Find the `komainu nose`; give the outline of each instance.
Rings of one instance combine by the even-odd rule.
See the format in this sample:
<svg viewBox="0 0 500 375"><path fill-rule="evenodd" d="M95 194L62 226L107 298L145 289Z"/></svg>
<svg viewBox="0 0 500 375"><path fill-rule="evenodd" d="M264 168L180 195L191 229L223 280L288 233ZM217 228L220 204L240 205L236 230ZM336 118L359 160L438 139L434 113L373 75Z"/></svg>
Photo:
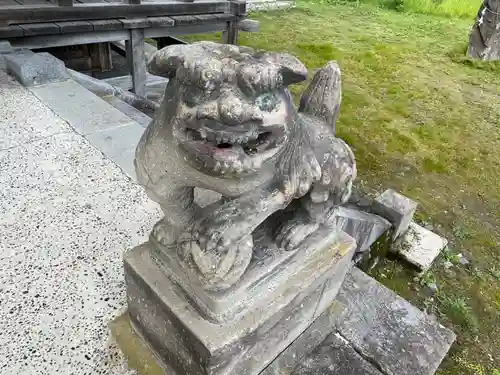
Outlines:
<svg viewBox="0 0 500 375"><path fill-rule="evenodd" d="M247 102L232 94L222 95L218 102L220 121L228 125L236 125L248 122L261 122L263 119L263 114L256 106Z"/></svg>

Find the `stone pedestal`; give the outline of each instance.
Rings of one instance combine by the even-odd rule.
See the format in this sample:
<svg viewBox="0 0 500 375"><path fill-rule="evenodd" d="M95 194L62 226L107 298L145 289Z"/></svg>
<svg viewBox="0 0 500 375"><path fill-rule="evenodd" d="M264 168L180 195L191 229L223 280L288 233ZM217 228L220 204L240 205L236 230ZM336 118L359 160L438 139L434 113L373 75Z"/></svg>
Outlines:
<svg viewBox="0 0 500 375"><path fill-rule="evenodd" d="M312 322L326 310L335 298L350 266L356 243L351 237L343 233L335 235L331 228L326 227L309 236L298 251L287 253L274 248L272 256L266 257L257 251L244 277L230 290L205 295L188 280L182 279L174 269L166 270L166 262L157 262L150 252L155 251L155 245L147 243L136 248L126 254L124 259L129 315L134 328L148 343L169 371L175 371L179 374L202 375L257 375L309 327ZM216 314L207 313L216 310Z"/></svg>

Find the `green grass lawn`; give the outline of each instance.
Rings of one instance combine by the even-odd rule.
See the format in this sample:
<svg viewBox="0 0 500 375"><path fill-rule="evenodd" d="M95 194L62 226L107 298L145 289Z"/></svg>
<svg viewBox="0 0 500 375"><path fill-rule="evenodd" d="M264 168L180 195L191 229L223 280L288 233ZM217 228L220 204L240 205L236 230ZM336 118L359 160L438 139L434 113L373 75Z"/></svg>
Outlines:
<svg viewBox="0 0 500 375"><path fill-rule="evenodd" d="M343 71L343 102L338 127L339 133L355 150L359 167L358 183L368 192L374 193L393 188L411 197L420 203L417 219L433 226L435 231L449 239L450 246L425 277L417 280L414 274L395 261L387 260L375 273L375 277L421 308L438 315L441 322L455 330L459 338L439 370L439 375L500 375L500 204L500 136L500 65L493 63L475 63L463 58L473 20L393 11L371 6L299 3L297 9L251 15L261 22L261 32L241 35L240 43L258 48L286 51L299 57L312 72L330 60L338 60ZM447 270L442 266L445 260L457 263L459 252L471 260L470 266L456 265ZM425 284L436 281L439 292L431 298L426 292ZM300 86L293 89L296 98L301 90ZM194 39L219 38L205 35Z"/></svg>

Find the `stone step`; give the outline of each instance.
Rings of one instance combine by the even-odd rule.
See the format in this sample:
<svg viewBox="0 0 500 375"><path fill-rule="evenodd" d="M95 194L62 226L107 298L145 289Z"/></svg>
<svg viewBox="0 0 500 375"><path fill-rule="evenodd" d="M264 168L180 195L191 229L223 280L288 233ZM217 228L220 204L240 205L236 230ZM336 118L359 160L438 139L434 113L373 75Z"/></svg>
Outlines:
<svg viewBox="0 0 500 375"><path fill-rule="evenodd" d="M137 143L146 128L123 112L71 79L63 81L46 83L42 85L29 87L30 91L36 95L40 100L62 118L69 123L76 132L86 137L91 143L95 147L116 164L130 177L135 180L135 170L133 164ZM141 121L145 121L144 116Z"/></svg>
<svg viewBox="0 0 500 375"><path fill-rule="evenodd" d="M145 128L148 126L151 121L151 117L148 116L134 107L120 99L111 95L103 96L102 99L114 107L119 110Z"/></svg>
<svg viewBox="0 0 500 375"><path fill-rule="evenodd" d="M353 268L347 276L334 304L323 314L295 341L284 351L259 375L278 375L282 374L303 375L382 375L429 375L434 374L455 339L455 334L390 290L357 268Z"/></svg>
<svg viewBox="0 0 500 375"><path fill-rule="evenodd" d="M276 10L292 8L294 5L294 1L268 1L270 0L258 1L254 0L247 3L247 6L250 11L255 11Z"/></svg>
<svg viewBox="0 0 500 375"><path fill-rule="evenodd" d="M103 81L114 86L119 87L127 91L133 89L132 79L131 75L124 75L126 76L121 76L110 78L104 79ZM146 86L149 87L154 87L161 86L165 88L167 83L169 79L162 77L147 73Z"/></svg>

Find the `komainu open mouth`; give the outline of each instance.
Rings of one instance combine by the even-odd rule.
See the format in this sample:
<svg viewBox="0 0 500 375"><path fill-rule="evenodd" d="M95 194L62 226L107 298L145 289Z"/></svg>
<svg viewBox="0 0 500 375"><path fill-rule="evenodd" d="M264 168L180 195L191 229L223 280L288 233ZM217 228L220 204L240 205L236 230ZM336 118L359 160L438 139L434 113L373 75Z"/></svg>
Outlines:
<svg viewBox="0 0 500 375"><path fill-rule="evenodd" d="M246 154L250 156L266 151L269 147L273 147L272 143L277 139L276 134L269 130L253 131L242 133L238 132L220 131L204 128L198 129L198 130L187 128L186 133L190 140L198 142L204 142L219 149L229 149L235 147L241 147Z"/></svg>

